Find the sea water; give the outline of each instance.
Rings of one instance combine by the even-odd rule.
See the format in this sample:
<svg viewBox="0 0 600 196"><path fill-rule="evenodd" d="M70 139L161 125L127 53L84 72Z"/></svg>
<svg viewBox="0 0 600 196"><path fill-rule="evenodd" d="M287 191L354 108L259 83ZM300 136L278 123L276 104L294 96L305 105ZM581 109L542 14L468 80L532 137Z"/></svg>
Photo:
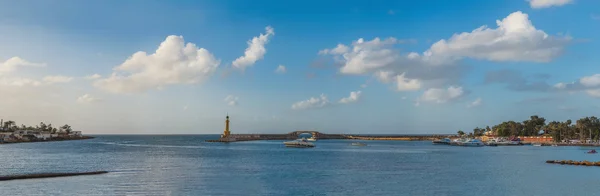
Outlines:
<svg viewBox="0 0 600 196"><path fill-rule="evenodd" d="M0 182L0 195L412 195L485 195L489 196L518 195L595 195L600 193L600 167L593 167L547 164L545 160L562 159L600 161L600 154L585 154L588 149L569 147L502 146L496 147L465 147L434 145L427 141L363 141L369 146L351 146L352 140L318 140L315 148L302 149L285 147L281 141L259 141L228 143L205 143L205 139L215 139L217 135L183 135L171 136L149 135L98 136L94 139L88 140L0 145L0 175L46 172L61 172L106 170L111 173L99 175L7 181Z"/></svg>

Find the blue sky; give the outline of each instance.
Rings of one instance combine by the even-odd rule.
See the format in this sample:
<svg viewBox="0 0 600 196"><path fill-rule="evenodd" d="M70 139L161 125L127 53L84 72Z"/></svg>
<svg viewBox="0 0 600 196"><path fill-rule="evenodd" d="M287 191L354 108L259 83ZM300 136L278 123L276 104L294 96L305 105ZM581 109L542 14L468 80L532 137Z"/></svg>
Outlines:
<svg viewBox="0 0 600 196"><path fill-rule="evenodd" d="M531 115L541 115L550 120L577 119L594 113L600 106L600 73L597 41L600 35L600 2L579 0L435 1L301 1L293 2L271 1L154 1L150 0L94 1L57 0L53 1L0 1L0 68L0 91L5 99L0 105L0 117L26 124L36 124L41 121L57 124L68 123L87 133L216 133L222 132L224 115L230 113L233 133L282 133L302 129L314 129L325 132L366 133L451 133L510 120L524 120ZM162 54L153 55L162 43L166 46ZM285 72L276 72L279 65L285 66ZM185 50L186 43L194 43ZM232 66L239 57L238 66ZM137 51L147 52L136 56Z"/></svg>

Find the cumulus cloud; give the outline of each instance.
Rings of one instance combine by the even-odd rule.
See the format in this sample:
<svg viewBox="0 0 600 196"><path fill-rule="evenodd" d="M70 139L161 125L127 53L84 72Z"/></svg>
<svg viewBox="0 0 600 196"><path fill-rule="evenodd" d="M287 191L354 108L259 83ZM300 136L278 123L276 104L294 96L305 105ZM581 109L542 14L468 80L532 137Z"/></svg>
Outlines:
<svg viewBox="0 0 600 196"><path fill-rule="evenodd" d="M275 72L278 73L286 73L286 71L287 71L285 66L284 65L280 65L276 68Z"/></svg>
<svg viewBox="0 0 600 196"><path fill-rule="evenodd" d="M255 37L248 41L248 47L245 51L244 55L238 58L232 62L233 67L237 68L241 70L245 70L246 68L251 66L259 60L263 59L264 55L266 54L266 50L265 46L269 41L270 39L275 33L273 28L269 26L265 27L266 33L264 34L261 33L258 37Z"/></svg>
<svg viewBox="0 0 600 196"><path fill-rule="evenodd" d="M80 103L88 103L97 102L101 100L101 99L94 97L91 95L89 94L85 94L83 95L79 97L78 96L77 102Z"/></svg>
<svg viewBox="0 0 600 196"><path fill-rule="evenodd" d="M47 65L44 63L33 63L23 59L19 57L13 57L11 58L10 58L4 62L0 63L0 75L6 74L12 72L16 70L20 67L43 67Z"/></svg>
<svg viewBox="0 0 600 196"><path fill-rule="evenodd" d="M390 71L385 71L381 70L376 72L375 71L375 76L380 82L384 83L388 83L392 81L394 77L394 72Z"/></svg>
<svg viewBox="0 0 600 196"><path fill-rule="evenodd" d="M85 78L91 80L93 80L101 78L101 75L97 74L93 74L93 75L86 76Z"/></svg>
<svg viewBox="0 0 600 196"><path fill-rule="evenodd" d="M232 95L228 95L224 100L229 106L237 106L238 104L238 99L240 98Z"/></svg>
<svg viewBox="0 0 600 196"><path fill-rule="evenodd" d="M199 48L193 43L185 43L183 37L171 35L164 40L153 54L148 54L142 51L136 52L123 63L113 69L114 71L110 77L98 79L93 85L109 92L118 93L137 93L147 91L153 89L161 89L168 85L183 84L194 84L202 81L214 73L220 63L209 51L203 48Z"/></svg>
<svg viewBox="0 0 600 196"><path fill-rule="evenodd" d="M600 20L600 15L594 14L592 14L590 15L591 19L596 20Z"/></svg>
<svg viewBox="0 0 600 196"><path fill-rule="evenodd" d="M567 83L563 82L558 83L553 86L554 89L559 91L576 92L584 92L591 97L600 98L600 74L593 74L593 75L581 77L579 80L572 82Z"/></svg>
<svg viewBox="0 0 600 196"><path fill-rule="evenodd" d="M467 105L467 108L471 108L480 106L482 104L482 100L481 98L477 98L477 99Z"/></svg>
<svg viewBox="0 0 600 196"><path fill-rule="evenodd" d="M397 91L412 91L417 90L421 88L421 84L419 80L417 79L409 79L405 77L405 72L397 76L396 77Z"/></svg>
<svg viewBox="0 0 600 196"><path fill-rule="evenodd" d="M517 11L500 20L496 21L498 27L494 28L482 26L470 32L455 34L448 39L439 40L423 53L411 52L403 53L394 47L401 42L394 37L382 39L377 37L371 40L360 38L349 45L339 44L335 48L320 50L319 55L330 55L336 63L341 65L339 72L343 74L353 75L372 74L382 83L389 83L394 80L398 90L410 89L414 90L422 88L439 88L460 83L460 79L469 67L461 62L465 58L507 62L513 61L542 63L551 61L562 53L564 48L570 41L571 37L551 36L541 30L535 28L527 14Z"/></svg>
<svg viewBox="0 0 600 196"><path fill-rule="evenodd" d="M454 60L467 57L470 58L494 61L514 61L537 62L548 62L562 53L563 49L569 42L572 39L568 37L556 37L550 36L543 31L535 28L529 19L528 15L520 11L509 14L505 19L495 21L498 27L494 29L482 26L472 31L453 35L449 40L441 40L432 45L430 49L425 52L426 57L437 58L441 60Z"/></svg>
<svg viewBox="0 0 600 196"><path fill-rule="evenodd" d="M322 94L318 97L312 97L306 100L300 101L293 104L292 104L291 108L295 110L313 109L318 108L322 108L329 105L330 103L326 95L324 94Z"/></svg>
<svg viewBox="0 0 600 196"><path fill-rule="evenodd" d="M446 89L438 88L431 88L425 91L421 97L419 98L419 102L425 102L444 103L456 100L457 99L464 95L464 91L462 87L456 86L450 86L450 87Z"/></svg>
<svg viewBox="0 0 600 196"><path fill-rule="evenodd" d="M573 3L574 0L525 0L529 2L531 8L537 9L548 8L553 6L560 7L558 6L563 6L568 4Z"/></svg>
<svg viewBox="0 0 600 196"><path fill-rule="evenodd" d="M47 76L43 78L43 81L50 84L59 83L67 83L69 82L74 78L70 77L57 75L58 76Z"/></svg>
<svg viewBox="0 0 600 196"><path fill-rule="evenodd" d="M41 80L23 77L18 76L19 74L17 70L21 67L44 67L47 65L44 63L33 63L19 57L12 57L4 62L0 63L0 86L7 87L23 87L32 86L30 87L39 86L45 86L57 83L65 83L69 82L74 78L70 77L57 75L55 76L47 76L41 79Z"/></svg>
<svg viewBox="0 0 600 196"><path fill-rule="evenodd" d="M347 104L356 102L360 99L362 92L360 91L353 91L352 93L351 91L349 97L345 97L339 100L339 103L343 104Z"/></svg>

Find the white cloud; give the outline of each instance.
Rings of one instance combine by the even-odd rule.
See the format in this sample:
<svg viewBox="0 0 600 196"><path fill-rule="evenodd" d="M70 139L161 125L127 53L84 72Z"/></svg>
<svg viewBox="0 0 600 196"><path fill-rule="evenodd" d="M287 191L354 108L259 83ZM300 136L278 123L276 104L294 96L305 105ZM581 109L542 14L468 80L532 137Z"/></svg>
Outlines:
<svg viewBox="0 0 600 196"><path fill-rule="evenodd" d="M279 65L275 71L277 73L286 73L286 71L287 71L285 66L283 65Z"/></svg>
<svg viewBox="0 0 600 196"><path fill-rule="evenodd" d="M561 89L565 89L567 85L567 84L560 82L562 83L558 83L553 86L554 88Z"/></svg>
<svg viewBox="0 0 600 196"><path fill-rule="evenodd" d="M600 86L600 74L595 74L591 76L586 76L581 78L579 82L584 86L589 87L591 87Z"/></svg>
<svg viewBox="0 0 600 196"><path fill-rule="evenodd" d="M0 63L0 75L1 75L15 71L18 67L43 67L47 65L44 63L33 63L25 60L19 57L12 57L4 62Z"/></svg>
<svg viewBox="0 0 600 196"><path fill-rule="evenodd" d="M482 104L482 100L481 98L477 98L477 99L467 105L467 108L471 108L480 106Z"/></svg>
<svg viewBox="0 0 600 196"><path fill-rule="evenodd" d="M554 6L561 6L572 3L575 1L573 0L525 0L529 2L531 8L537 9L548 8Z"/></svg>
<svg viewBox="0 0 600 196"><path fill-rule="evenodd" d="M436 88L431 88L425 91L421 97L420 96L419 101L427 102L444 103L455 100L461 97L461 96L464 95L463 87L451 86L450 87L446 89Z"/></svg>
<svg viewBox="0 0 600 196"><path fill-rule="evenodd" d="M333 49L329 50L322 50L321 54L327 54L336 55L336 61L344 63L344 67L340 68L340 72L346 74L361 74L373 70L382 68L395 62L397 57L396 53L391 47L398 42L396 38L389 38L382 40L380 38L376 38L370 41L365 41L362 37L356 41L352 43L352 49L344 45L340 44Z"/></svg>
<svg viewBox="0 0 600 196"><path fill-rule="evenodd" d="M366 84L361 84L360 87L363 88L367 88L369 86Z"/></svg>
<svg viewBox="0 0 600 196"><path fill-rule="evenodd" d="M360 98L362 93L361 91L354 91L350 93L349 97L341 98L343 99L339 100L339 103L346 104L357 102Z"/></svg>
<svg viewBox="0 0 600 196"><path fill-rule="evenodd" d="M91 80L93 80L101 78L101 75L97 74L93 74L93 75L86 76L85 78Z"/></svg>
<svg viewBox="0 0 600 196"><path fill-rule="evenodd" d="M379 81L383 83L387 83L391 82L394 77L393 76L394 73L391 71L384 71L383 70L375 72L375 76Z"/></svg>
<svg viewBox="0 0 600 196"><path fill-rule="evenodd" d="M600 98L600 89L593 89L591 90L587 90L585 91L589 96L597 98Z"/></svg>
<svg viewBox="0 0 600 196"><path fill-rule="evenodd" d="M262 59L266 53L265 45L269 42L270 38L275 34L273 28L269 26L265 27L266 33L264 34L261 33L258 37L254 37L252 40L248 41L248 47L245 51L244 55L238 58L232 62L233 67L237 68L241 70L245 70L246 68L251 66L257 61Z"/></svg>
<svg viewBox="0 0 600 196"><path fill-rule="evenodd" d="M515 61L538 62L548 62L560 55L564 47L569 43L570 37L556 37L550 36L543 31L535 28L529 19L527 14L519 11L512 13L502 20L496 21L498 27L494 29L482 26L472 31L453 35L449 40L441 40L432 45L430 49L424 53L425 56L439 60L455 60L467 57L477 59L481 59L493 61Z"/></svg>
<svg viewBox="0 0 600 196"><path fill-rule="evenodd" d="M14 86L18 87L29 86L39 86L43 84L42 82L32 79L27 78L15 77L0 77L0 85L7 86Z"/></svg>
<svg viewBox="0 0 600 196"><path fill-rule="evenodd" d="M592 74L594 75L580 77L580 79L574 82L566 83L561 82L554 85L554 89L560 91L568 92L570 93L583 92L592 97L599 98L600 98L600 74Z"/></svg>
<svg viewBox="0 0 600 196"><path fill-rule="evenodd" d="M483 26L469 32L455 34L448 39L444 39L432 44L430 48L421 54L414 52L402 53L394 47L402 42L395 38L381 39L377 37L369 41L360 38L349 45L338 44L335 48L322 50L318 54L332 56L334 61L342 66L338 71L343 74L355 75L364 74L374 74L377 79L384 83L389 83L393 75L400 76L392 73L406 73L402 76L394 79L402 79L398 89L408 89L429 88L437 88L459 83L467 68L462 65L462 60L468 58L492 61L515 62L548 62L559 56L566 45L570 43L571 37L551 36L541 30L535 28L527 14L517 11L496 22L497 28L490 28Z"/></svg>
<svg viewBox="0 0 600 196"><path fill-rule="evenodd" d="M145 52L141 51L135 53L119 66L115 67L113 73L110 77L97 80L94 84L95 86L110 92L117 93L137 93L146 91L152 89L161 89L168 85L183 84L192 84L200 82L214 73L220 63L209 51L203 48L199 48L193 43L185 43L183 37L171 35L166 38L160 45L154 54L149 55Z"/></svg>
<svg viewBox="0 0 600 196"><path fill-rule="evenodd" d="M600 15L592 14L590 15L591 19L596 20L600 20Z"/></svg>
<svg viewBox="0 0 600 196"><path fill-rule="evenodd" d="M232 95L228 95L224 100L229 106L237 106L238 104L238 99L240 98Z"/></svg>
<svg viewBox="0 0 600 196"><path fill-rule="evenodd" d="M100 101L101 99L93 97L94 96L87 94L85 94L81 96L77 99L78 104L79 103L90 103Z"/></svg>
<svg viewBox="0 0 600 196"><path fill-rule="evenodd" d="M47 76L43 78L43 81L49 84L60 83L67 83L71 81L72 81L73 78L71 77L56 75L58 76Z"/></svg>
<svg viewBox="0 0 600 196"><path fill-rule="evenodd" d="M326 106L330 104L330 103L326 95L322 94L321 93L320 97L312 97L306 100L300 101L293 104L292 104L291 108L295 110L301 110L308 109L321 108Z"/></svg>
<svg viewBox="0 0 600 196"><path fill-rule="evenodd" d="M349 47L342 44L338 44L335 48L331 49L324 49L318 52L320 53L317 54L326 55L324 54L329 54L340 55L348 52L350 48Z"/></svg>
<svg viewBox="0 0 600 196"><path fill-rule="evenodd" d="M184 106L183 107L182 109L185 111L188 110L188 106L186 105Z"/></svg>
<svg viewBox="0 0 600 196"><path fill-rule="evenodd" d="M397 76L396 77L397 91L412 91L417 90L421 88L421 84L419 80L417 79L409 79L405 77L405 72Z"/></svg>

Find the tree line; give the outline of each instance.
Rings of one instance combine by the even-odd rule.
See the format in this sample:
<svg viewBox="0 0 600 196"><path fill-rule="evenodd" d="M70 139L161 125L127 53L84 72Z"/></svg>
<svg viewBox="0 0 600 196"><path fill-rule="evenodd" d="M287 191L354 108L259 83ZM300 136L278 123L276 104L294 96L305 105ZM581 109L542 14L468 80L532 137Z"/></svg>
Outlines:
<svg viewBox="0 0 600 196"><path fill-rule="evenodd" d="M44 122L40 122L40 124L35 126L27 126L23 124L19 126L17 126L16 122L11 120L7 121L6 121L1 125L0 125L3 130L7 131L12 132L20 130L29 130L40 131L49 132L53 134L57 133L58 132L66 132L67 134L72 132L72 129L70 125L66 124L57 128L58 127L53 127L52 124L45 124Z"/></svg>
<svg viewBox="0 0 600 196"><path fill-rule="evenodd" d="M530 117L530 119L521 122L513 121L506 121L491 127L487 126L483 128L476 127L473 131L468 134L462 131L457 131L460 136L467 135L471 137L476 137L484 135L485 132L492 131L493 135L502 137L519 136L537 136L541 135L552 136L555 141L570 140L574 139L583 140L590 139L594 141L600 141L600 119L594 116L588 117L584 117L576 121L574 125L571 120L561 121L552 121L547 123L545 118L535 115Z"/></svg>

